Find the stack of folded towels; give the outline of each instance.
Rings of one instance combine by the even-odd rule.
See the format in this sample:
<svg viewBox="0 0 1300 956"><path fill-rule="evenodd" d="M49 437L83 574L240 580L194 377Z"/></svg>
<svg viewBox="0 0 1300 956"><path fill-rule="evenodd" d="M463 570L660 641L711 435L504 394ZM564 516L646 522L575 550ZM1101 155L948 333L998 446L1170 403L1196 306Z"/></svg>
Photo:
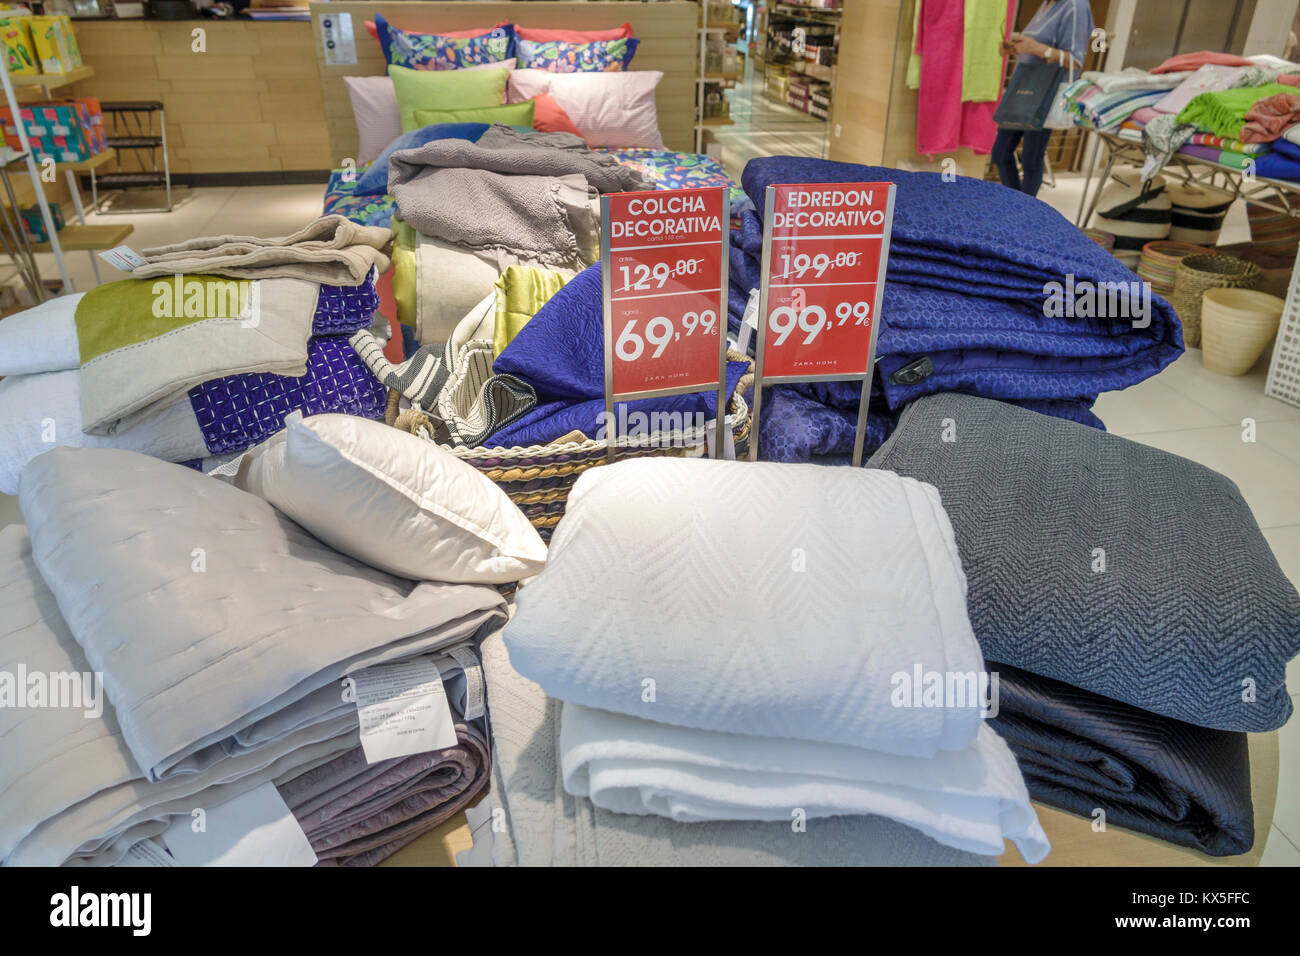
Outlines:
<svg viewBox="0 0 1300 956"><path fill-rule="evenodd" d="M924 398L907 407L894 434L868 465L932 484L943 497L969 583L969 618L990 670L999 673L999 711L990 723L1014 750L1034 799L1095 819L1148 834L1220 857L1247 852L1255 839L1246 733L1277 730L1293 712L1285 681L1287 663L1300 652L1300 597L1279 567L1249 508L1231 481L1201 465L1107 433L975 396L947 393Z"/></svg>
<svg viewBox="0 0 1300 956"><path fill-rule="evenodd" d="M293 236L271 239L223 236L146 251L132 278L106 284L87 293L57 298L0 322L0 493L15 493L23 464L54 446L120 447L178 463L242 451L280 430L286 413L343 412L370 418L381 418L387 391L357 357L347 337L372 324L380 301L374 283L389 264L383 249L391 242L391 231L324 216Z"/></svg>
<svg viewBox="0 0 1300 956"><path fill-rule="evenodd" d="M166 863L372 865L461 810L486 788L490 775L479 639L505 622L506 606L497 585L536 573L545 557L544 544L503 493L475 470L416 438L364 419L329 415L301 419L242 463L231 482L118 449L59 448L38 457L22 473L19 500L26 526L0 531L0 662L0 692L24 694L0 709L0 861L8 865L102 865L142 859ZM414 472L443 490L432 511L396 489L415 487ZM421 713L444 717L414 739L406 722ZM34 699L31 687L76 687L76 695Z"/></svg>
<svg viewBox="0 0 1300 956"><path fill-rule="evenodd" d="M490 836L496 864L755 864L977 865L991 863L1009 837L1031 863L1050 850L1010 750L982 718L982 659L966 614L965 581L951 528L934 488L884 472L652 457L590 470L578 481L540 577L521 588L511 623L483 646L494 747L493 805L507 826L478 828L476 841Z"/></svg>

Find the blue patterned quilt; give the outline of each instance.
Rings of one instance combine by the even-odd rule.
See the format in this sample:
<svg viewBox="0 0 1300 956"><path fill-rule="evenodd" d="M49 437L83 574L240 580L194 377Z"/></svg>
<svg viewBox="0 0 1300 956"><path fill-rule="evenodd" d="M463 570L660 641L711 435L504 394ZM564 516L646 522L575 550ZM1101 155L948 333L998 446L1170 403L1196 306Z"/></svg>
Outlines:
<svg viewBox="0 0 1300 956"><path fill-rule="evenodd" d="M1105 427L1089 410L1100 392L1128 387L1160 371L1183 351L1181 326L1172 308L1158 296L1149 297L1149 315L1136 321L1130 316L1142 300L1125 298L1138 278L1045 203L997 184L961 177L946 182L941 175L792 157L752 159L741 179L756 208L744 215L732 238L730 323L737 330L749 292L760 280L761 220L765 187L773 183L887 181L898 184L867 447L879 446L908 402L934 392L959 391L1007 401L1097 427ZM776 460L805 460L850 452L859 390L854 383L781 386L765 391L759 455ZM1117 316L1089 319L1048 317L1044 305L1046 282L1066 283L1071 275L1076 285L1111 283L1124 290ZM934 370L920 381L899 384L893 377L902 367L928 357Z"/></svg>

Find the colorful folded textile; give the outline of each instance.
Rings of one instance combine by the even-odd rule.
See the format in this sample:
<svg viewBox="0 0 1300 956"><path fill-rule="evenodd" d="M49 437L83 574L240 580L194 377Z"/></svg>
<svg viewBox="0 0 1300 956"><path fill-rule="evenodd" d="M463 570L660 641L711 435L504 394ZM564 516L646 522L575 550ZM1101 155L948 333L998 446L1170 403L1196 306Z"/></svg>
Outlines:
<svg viewBox="0 0 1300 956"><path fill-rule="evenodd" d="M1194 71L1207 64L1213 64L1233 67L1240 66L1248 67L1254 65L1251 60L1236 55L1214 51L1198 51L1189 53L1180 54L1170 57L1150 71L1154 74L1166 74L1181 71Z"/></svg>
<svg viewBox="0 0 1300 956"><path fill-rule="evenodd" d="M1135 67L1127 67L1119 72L1084 71L1079 76L1107 93L1138 90L1153 90L1170 91L1192 76L1192 72L1155 74Z"/></svg>
<svg viewBox="0 0 1300 956"><path fill-rule="evenodd" d="M1193 98L1177 115L1177 123L1189 124L1207 132L1229 139L1244 139L1243 131L1248 113L1259 101L1278 94L1293 95L1294 87L1273 83L1269 83L1261 86L1247 86L1200 94Z"/></svg>
<svg viewBox="0 0 1300 956"><path fill-rule="evenodd" d="M1062 94L1066 99L1066 108L1075 115L1081 124L1099 130L1109 130L1117 127L1138 109L1151 106L1166 94L1167 89L1122 89L1110 93L1082 78L1068 85Z"/></svg>
<svg viewBox="0 0 1300 956"><path fill-rule="evenodd" d="M1225 150L1207 146L1193 145L1184 145L1178 151L1197 158L1206 159L1239 170L1245 170L1263 156L1253 156L1231 150ZM1260 175L1269 175L1259 171L1256 164L1256 172Z"/></svg>
<svg viewBox="0 0 1300 956"><path fill-rule="evenodd" d="M1196 96L1202 93L1224 90L1240 85L1250 67L1233 67L1210 64L1205 64L1189 75L1174 89L1152 107L1155 112L1177 114ZM1160 74L1168 77L1174 74Z"/></svg>
<svg viewBox="0 0 1300 956"><path fill-rule="evenodd" d="M1283 138L1274 141L1272 150L1255 158L1255 171L1257 175L1275 179L1290 180L1300 180L1300 147Z"/></svg>
<svg viewBox="0 0 1300 956"><path fill-rule="evenodd" d="M1236 152L1251 155L1267 152L1272 147L1267 143L1247 143L1234 139L1229 139L1209 133L1198 132L1192 134L1189 144Z"/></svg>
<svg viewBox="0 0 1300 956"><path fill-rule="evenodd" d="M1268 97L1257 102L1247 113L1240 137L1245 143L1268 143L1278 138L1288 128L1300 120L1300 96L1292 92Z"/></svg>

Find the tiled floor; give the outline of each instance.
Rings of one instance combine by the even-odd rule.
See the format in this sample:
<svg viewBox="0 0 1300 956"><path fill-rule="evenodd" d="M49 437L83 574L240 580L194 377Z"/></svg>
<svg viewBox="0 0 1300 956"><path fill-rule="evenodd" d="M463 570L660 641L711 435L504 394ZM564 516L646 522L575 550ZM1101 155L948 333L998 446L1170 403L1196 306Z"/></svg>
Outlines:
<svg viewBox="0 0 1300 956"><path fill-rule="evenodd" d="M1240 485L1284 571L1300 586L1300 408L1263 396L1264 361L1245 377L1227 378L1204 370L1198 350L1191 350L1154 378L1124 391L1103 394L1095 409L1111 431L1198 461L1227 475ZM193 200L171 215L137 215L130 245L142 247L219 233L279 235L294 231L319 214L323 185L198 189ZM720 133L726 164L736 178L749 156L793 152L819 156L822 123L738 88L732 111L745 110L744 122ZM1264 864L1300 866L1300 719L1293 719L1280 733L1280 772L1276 813L1264 856ZM1081 188L1079 177L1060 177L1055 188L1045 187L1041 196L1073 221ZM1221 240L1226 243L1249 238L1243 209L1231 212ZM75 254L68 259L79 289L89 288L91 279L85 255ZM21 521L14 499L0 495L0 526ZM1287 675L1300 709L1300 663L1293 662ZM1255 421L1256 442L1242 442L1243 419ZM52 274L53 261L41 265Z"/></svg>

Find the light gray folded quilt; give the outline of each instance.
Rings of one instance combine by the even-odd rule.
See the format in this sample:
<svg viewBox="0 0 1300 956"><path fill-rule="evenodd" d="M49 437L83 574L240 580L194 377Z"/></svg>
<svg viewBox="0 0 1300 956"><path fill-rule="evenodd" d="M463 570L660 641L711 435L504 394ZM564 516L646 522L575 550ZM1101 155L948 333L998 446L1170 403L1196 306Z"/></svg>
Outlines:
<svg viewBox="0 0 1300 956"><path fill-rule="evenodd" d="M566 794L561 775L559 740L561 701L547 698L543 689L514 670L499 633L488 636L482 644L482 656L489 693L489 717L492 730L492 780L490 816L504 823L502 833L485 823L476 833L476 840L491 836L493 865L554 866L752 866L772 865L845 866L993 866L995 857L973 854L944 846L912 828L878 816L837 816L807 820L801 833L787 823L738 821L681 823L660 817L616 813L594 807L590 800Z"/></svg>
<svg viewBox="0 0 1300 956"><path fill-rule="evenodd" d="M184 273L200 273L238 278L257 279L280 277L302 279L319 284L353 286L363 283L373 267L381 274L387 271L390 261L384 251L392 241L392 232L388 228L358 224L341 215L328 215L319 218L290 236L268 238L248 236L224 235L197 238L174 244L146 249L141 254L148 264L133 269L134 278L147 278Z"/></svg>
<svg viewBox="0 0 1300 956"><path fill-rule="evenodd" d="M388 576L331 551L257 497L175 465L115 450L57 449L37 458L23 473L19 500L30 531L15 527L0 533L0 672L102 675L101 714L87 718L82 707L0 708L0 859L7 864L113 863L135 842L165 832L168 816L213 807L265 783L289 781L358 747L356 704L343 701L337 679L375 663L431 653L444 677L454 676L458 663L442 653L504 620L504 604L496 590L481 586L417 584Z"/></svg>
<svg viewBox="0 0 1300 956"><path fill-rule="evenodd" d="M560 133L521 133L499 124L488 130L476 143L452 139L435 141L414 149L397 151L390 159L389 191L394 197L402 218L421 234L473 250L493 250L553 267L578 269L594 260L599 221L589 199L595 194L653 187L639 173L607 156L590 151L576 135Z"/></svg>
<svg viewBox="0 0 1300 956"><path fill-rule="evenodd" d="M283 711L310 705L309 696L352 670L465 641L503 614L503 601L496 590L482 586L412 583L366 566L325 546L260 498L178 466L119 450L58 448L30 462L20 478L19 503L31 533L33 557L92 668L103 673L126 743L150 779L198 771L241 745L236 735L256 732L261 721L285 719Z"/></svg>

